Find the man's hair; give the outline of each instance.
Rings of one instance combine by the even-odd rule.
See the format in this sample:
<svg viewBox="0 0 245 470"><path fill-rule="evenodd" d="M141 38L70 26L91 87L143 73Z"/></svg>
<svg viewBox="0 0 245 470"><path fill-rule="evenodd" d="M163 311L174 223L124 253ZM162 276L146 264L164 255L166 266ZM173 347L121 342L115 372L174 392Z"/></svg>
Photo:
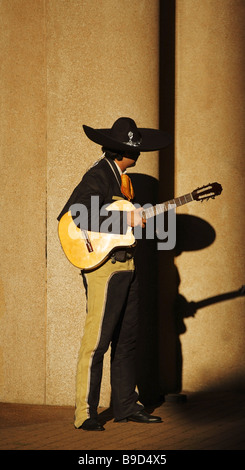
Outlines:
<svg viewBox="0 0 245 470"><path fill-rule="evenodd" d="M117 159L118 161L122 160L124 156L124 152L116 152L106 148L102 147L102 150L105 155L105 157L112 159L112 160Z"/></svg>

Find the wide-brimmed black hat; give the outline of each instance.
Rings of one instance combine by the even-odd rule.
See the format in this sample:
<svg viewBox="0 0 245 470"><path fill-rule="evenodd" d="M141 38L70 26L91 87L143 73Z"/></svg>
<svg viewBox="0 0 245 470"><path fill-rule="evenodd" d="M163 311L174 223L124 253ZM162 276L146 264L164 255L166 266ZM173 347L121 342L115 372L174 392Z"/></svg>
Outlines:
<svg viewBox="0 0 245 470"><path fill-rule="evenodd" d="M94 142L109 150L125 152L132 154L144 152L156 151L168 146L172 141L172 137L167 132L149 128L138 128L134 120L127 117L121 117L115 121L115 122L111 128L97 129L84 125L83 126L84 131L88 138Z"/></svg>

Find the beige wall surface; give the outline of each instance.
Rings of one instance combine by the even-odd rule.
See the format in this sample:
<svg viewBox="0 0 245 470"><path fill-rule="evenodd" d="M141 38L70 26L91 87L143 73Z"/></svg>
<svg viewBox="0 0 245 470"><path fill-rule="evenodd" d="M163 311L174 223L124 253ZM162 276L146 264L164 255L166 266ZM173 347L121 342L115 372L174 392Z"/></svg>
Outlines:
<svg viewBox="0 0 245 470"><path fill-rule="evenodd" d="M146 122L153 127L158 126L158 27L151 27L158 24L158 2L132 1L115 2L108 0L99 3L95 0L83 1L76 0L60 2L51 0L47 3L47 120L48 224L47 307L47 374L46 401L50 404L73 404L76 363L86 313L85 296L79 271L68 263L61 250L57 237L57 223L56 218L74 188L80 181L86 169L101 156L101 148L87 139L82 129L82 123L95 127L110 127L119 116L132 116L140 126ZM105 361L101 398L101 404L109 404L110 399L109 372L109 352ZM158 176L157 155L153 155L151 166L143 156L136 171Z"/></svg>
<svg viewBox="0 0 245 470"><path fill-rule="evenodd" d="M44 2L36 1L31 2L18 0L9 1L1 0L0 7L1 39L0 38L1 88L0 126L1 130L1 211L2 217L1 232L1 302L0 327L0 400L18 402L43 403L45 398L45 371L46 277L45 243L46 221L46 51Z"/></svg>
<svg viewBox="0 0 245 470"><path fill-rule="evenodd" d="M152 25L158 25L158 2L146 2L132 1L114 2L107 0L99 3L95 1L73 1L59 2L52 0L47 3L47 101L48 125L47 129L48 181L48 240L47 303L47 403L74 403L74 382L76 363L85 316L85 296L79 271L68 263L62 252L57 239L57 225L56 218L74 187L78 184L87 168L101 156L101 148L87 139L82 129L82 123L95 127L110 127L119 116L132 116L140 126L147 121L151 127L158 126L158 27L152 29ZM137 166L137 171L158 176L157 155L154 155L149 166L149 160L143 157ZM109 353L105 362L101 399L102 404L109 404Z"/></svg>
<svg viewBox="0 0 245 470"><path fill-rule="evenodd" d="M229 292L238 290L245 282L244 245L245 226L244 221L244 159L245 137L244 129L245 115L245 58L244 54L245 34L245 2L237 0L206 0L199 2L192 0L178 0L176 16L176 132L175 140L176 152L176 165L175 182L176 194L184 194L200 186L216 181L223 185L223 194L217 198L201 204L196 202L182 208L178 212L201 218L215 230L216 238L211 245L201 250L185 251L175 259L180 278L179 292L188 301L198 301ZM181 337L183 361L183 387L187 390L192 390L244 388L244 337L245 327L244 297L214 303L197 311L194 318L185 319L187 331Z"/></svg>
<svg viewBox="0 0 245 470"><path fill-rule="evenodd" d="M2 233L2 273L3 307L0 320L1 353L0 374L0 401L74 405L76 363L85 315L85 297L80 272L69 263L62 252L57 235L57 217L67 199L89 166L101 156L101 149L87 139L82 129L82 124L98 127L110 127L119 116L133 117L139 126L158 127L158 1L128 0L117 2L109 0L12 0L1 0L1 13L3 64L1 121L2 133L1 149L3 158L2 180L4 191L4 229ZM136 171L158 177L158 161L156 152L147 159L142 156ZM102 392L102 404L109 403L109 360L107 357Z"/></svg>

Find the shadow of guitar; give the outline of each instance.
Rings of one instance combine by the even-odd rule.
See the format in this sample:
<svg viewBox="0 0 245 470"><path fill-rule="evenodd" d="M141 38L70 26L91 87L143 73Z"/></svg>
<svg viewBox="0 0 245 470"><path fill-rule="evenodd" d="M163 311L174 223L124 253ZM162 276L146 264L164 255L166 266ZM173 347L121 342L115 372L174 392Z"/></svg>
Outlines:
<svg viewBox="0 0 245 470"><path fill-rule="evenodd" d="M196 302L188 302L185 297L178 293L175 303L175 314L176 336L176 341L175 345L176 349L176 388L174 392L171 392L164 397L166 401L182 402L186 402L186 395L181 393L182 387L182 349L181 345L180 336L186 332L186 327L184 321L185 318L194 317L198 310L200 309L219 302L230 300L235 298L240 297L245 295L245 284L240 289L222 294L210 297L200 301Z"/></svg>

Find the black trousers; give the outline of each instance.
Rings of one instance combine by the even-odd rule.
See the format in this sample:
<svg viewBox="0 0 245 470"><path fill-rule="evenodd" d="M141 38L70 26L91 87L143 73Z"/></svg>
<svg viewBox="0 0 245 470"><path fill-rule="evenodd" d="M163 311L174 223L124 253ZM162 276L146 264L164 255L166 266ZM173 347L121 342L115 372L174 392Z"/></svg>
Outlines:
<svg viewBox="0 0 245 470"><path fill-rule="evenodd" d="M79 427L86 418L97 417L97 410L99 402L104 355L111 344L111 397L115 419L122 419L140 409L142 405L138 402L138 395L136 391L136 380L135 359L139 317L138 294L138 282L133 259L123 262L112 263L111 260L94 272L84 274L87 293L87 316L79 355L77 371L75 426Z"/></svg>

